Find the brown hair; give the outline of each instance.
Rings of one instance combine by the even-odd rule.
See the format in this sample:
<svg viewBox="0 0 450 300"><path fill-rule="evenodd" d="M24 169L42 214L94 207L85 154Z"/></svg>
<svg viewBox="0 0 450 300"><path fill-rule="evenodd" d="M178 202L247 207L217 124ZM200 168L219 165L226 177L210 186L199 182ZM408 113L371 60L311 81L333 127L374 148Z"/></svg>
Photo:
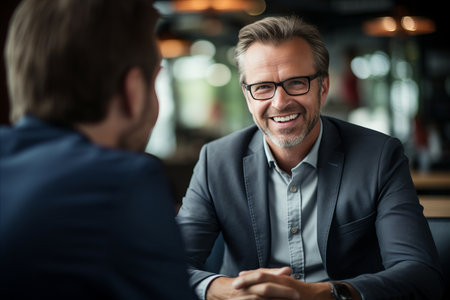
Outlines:
<svg viewBox="0 0 450 300"><path fill-rule="evenodd" d="M252 44L256 42L277 44L298 37L302 38L308 42L311 47L314 59L314 66L317 72L320 72L321 76L328 76L329 54L318 30L315 26L309 24L296 16L291 16L287 17L268 17L248 25L242 28L239 33L239 40L237 44L235 55L239 70L240 78L240 83L244 82L243 58L247 50Z"/></svg>
<svg viewBox="0 0 450 300"><path fill-rule="evenodd" d="M158 15L150 0L90 0L86 1L72 0L24 0L13 15L9 29L5 50L8 84L11 102L11 120L15 121L25 114L32 114L44 120L69 124L80 122L96 123L105 117L109 102L113 95L120 92L122 79L128 69L135 66L140 67L149 81L159 61L159 53L153 35L154 28Z"/></svg>

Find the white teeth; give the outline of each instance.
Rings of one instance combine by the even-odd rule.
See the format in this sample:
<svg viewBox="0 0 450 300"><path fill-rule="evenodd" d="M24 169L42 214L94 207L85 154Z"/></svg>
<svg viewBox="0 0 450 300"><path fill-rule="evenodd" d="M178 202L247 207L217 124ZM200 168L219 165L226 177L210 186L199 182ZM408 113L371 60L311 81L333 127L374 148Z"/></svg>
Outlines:
<svg viewBox="0 0 450 300"><path fill-rule="evenodd" d="M282 117L273 117L273 120L277 122L286 122L294 119L298 117L299 114L294 114L290 115Z"/></svg>

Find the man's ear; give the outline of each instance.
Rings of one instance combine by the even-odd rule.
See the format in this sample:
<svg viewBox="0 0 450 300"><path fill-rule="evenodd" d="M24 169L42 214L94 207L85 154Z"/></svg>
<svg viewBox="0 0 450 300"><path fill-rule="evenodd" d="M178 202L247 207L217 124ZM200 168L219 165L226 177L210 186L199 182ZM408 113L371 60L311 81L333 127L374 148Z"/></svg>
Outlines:
<svg viewBox="0 0 450 300"><path fill-rule="evenodd" d="M146 96L146 81L142 70L137 67L133 67L127 71L123 81L122 97L122 104L124 109L124 113L129 117L134 118L140 115L145 106Z"/></svg>
<svg viewBox="0 0 450 300"><path fill-rule="evenodd" d="M326 99L329 91L330 83L329 76L324 76L322 80L322 83L320 89L320 97L321 105L324 105Z"/></svg>

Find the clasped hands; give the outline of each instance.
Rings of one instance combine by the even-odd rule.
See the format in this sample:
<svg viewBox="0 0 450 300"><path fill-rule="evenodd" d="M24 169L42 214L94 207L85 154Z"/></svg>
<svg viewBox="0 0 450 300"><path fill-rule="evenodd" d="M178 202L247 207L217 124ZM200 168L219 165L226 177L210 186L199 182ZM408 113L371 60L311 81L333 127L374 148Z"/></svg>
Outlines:
<svg viewBox="0 0 450 300"><path fill-rule="evenodd" d="M234 278L220 277L213 281L207 291L207 300L220 299L247 300L281 299L284 300L293 300L300 299L304 300L313 299L321 299L325 300L332 299L330 286L327 282L315 283L307 283L296 280L290 276L292 272L291 268L287 267L276 269L260 269L240 272L238 277Z"/></svg>

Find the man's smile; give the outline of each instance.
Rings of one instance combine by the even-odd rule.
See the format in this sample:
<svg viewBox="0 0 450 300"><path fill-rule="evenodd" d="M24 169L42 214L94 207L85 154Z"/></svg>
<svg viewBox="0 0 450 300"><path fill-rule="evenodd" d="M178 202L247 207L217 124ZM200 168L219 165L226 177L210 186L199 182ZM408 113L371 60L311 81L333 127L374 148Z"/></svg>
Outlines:
<svg viewBox="0 0 450 300"><path fill-rule="evenodd" d="M292 114L285 116L280 116L272 117L271 119L278 123L282 123L290 121L295 119L299 117L301 115L298 113L294 113L296 114Z"/></svg>

